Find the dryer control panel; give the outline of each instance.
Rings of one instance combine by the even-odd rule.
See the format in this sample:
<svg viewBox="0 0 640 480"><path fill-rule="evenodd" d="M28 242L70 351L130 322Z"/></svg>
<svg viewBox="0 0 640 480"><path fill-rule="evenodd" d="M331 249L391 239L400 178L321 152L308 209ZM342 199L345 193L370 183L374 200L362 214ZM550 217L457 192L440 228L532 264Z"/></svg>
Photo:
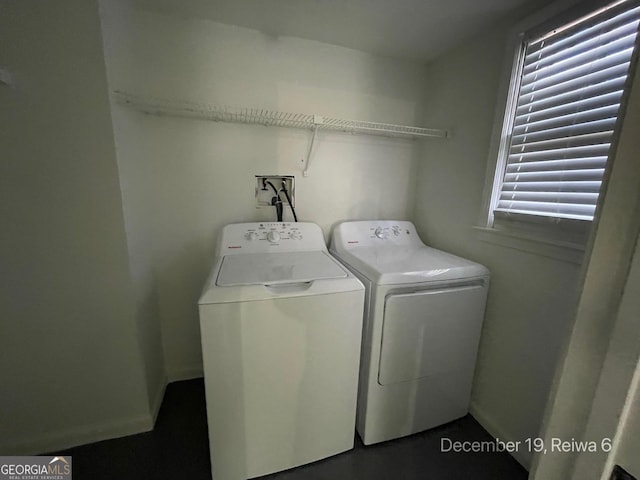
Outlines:
<svg viewBox="0 0 640 480"><path fill-rule="evenodd" d="M373 246L391 245L402 246L422 246L423 244L417 233L413 223L406 221L357 221L353 222L347 222L337 225L334 230L333 238L335 243L340 244L343 248Z"/></svg>
<svg viewBox="0 0 640 480"><path fill-rule="evenodd" d="M252 223L231 224L224 227L219 238L218 251L220 256L237 253L291 252L298 251L327 250L323 233L319 226L313 223L305 222L256 222Z"/></svg>

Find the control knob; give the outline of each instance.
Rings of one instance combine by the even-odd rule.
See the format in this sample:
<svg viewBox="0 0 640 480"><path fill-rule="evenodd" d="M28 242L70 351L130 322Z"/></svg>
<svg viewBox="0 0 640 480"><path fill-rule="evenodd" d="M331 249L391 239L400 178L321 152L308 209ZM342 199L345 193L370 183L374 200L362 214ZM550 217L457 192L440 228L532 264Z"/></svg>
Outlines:
<svg viewBox="0 0 640 480"><path fill-rule="evenodd" d="M300 231L296 230L292 230L290 234L290 238L294 240L301 240L302 238L302 234Z"/></svg>
<svg viewBox="0 0 640 480"><path fill-rule="evenodd" d="M377 227L374 232L375 236L381 239L386 239L388 235L388 233L380 227Z"/></svg>
<svg viewBox="0 0 640 480"><path fill-rule="evenodd" d="M272 230L267 233L267 237L266 237L269 242L274 243L278 242L281 238L279 233L276 231Z"/></svg>
<svg viewBox="0 0 640 480"><path fill-rule="evenodd" d="M258 234L255 232L249 232L245 234L245 238L250 241L253 241L258 239Z"/></svg>

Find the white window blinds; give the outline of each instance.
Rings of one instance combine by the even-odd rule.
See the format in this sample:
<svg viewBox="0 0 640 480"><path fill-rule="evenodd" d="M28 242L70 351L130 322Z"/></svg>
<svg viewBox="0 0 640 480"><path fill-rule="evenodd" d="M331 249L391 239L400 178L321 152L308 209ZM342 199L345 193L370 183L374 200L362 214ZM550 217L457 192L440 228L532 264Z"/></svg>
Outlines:
<svg viewBox="0 0 640 480"><path fill-rule="evenodd" d="M506 150L506 168L494 212L497 217L528 215L585 220L592 220L599 192L635 44L640 16L640 6L635 2L619 2L612 8L606 8L544 35L525 40L511 133Z"/></svg>

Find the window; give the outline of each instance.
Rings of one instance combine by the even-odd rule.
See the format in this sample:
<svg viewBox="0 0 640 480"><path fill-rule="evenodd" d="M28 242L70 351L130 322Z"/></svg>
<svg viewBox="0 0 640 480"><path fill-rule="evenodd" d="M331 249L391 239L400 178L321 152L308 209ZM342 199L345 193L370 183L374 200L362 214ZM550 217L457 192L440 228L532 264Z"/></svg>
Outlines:
<svg viewBox="0 0 640 480"><path fill-rule="evenodd" d="M567 229L588 227L593 218L606 165L610 155L632 60L640 17L640 7L637 1L622 0L588 13L583 11L527 31L521 38L521 48L516 56L498 154L496 173L489 208L489 225L498 228L502 225L523 225L527 228L554 225Z"/></svg>

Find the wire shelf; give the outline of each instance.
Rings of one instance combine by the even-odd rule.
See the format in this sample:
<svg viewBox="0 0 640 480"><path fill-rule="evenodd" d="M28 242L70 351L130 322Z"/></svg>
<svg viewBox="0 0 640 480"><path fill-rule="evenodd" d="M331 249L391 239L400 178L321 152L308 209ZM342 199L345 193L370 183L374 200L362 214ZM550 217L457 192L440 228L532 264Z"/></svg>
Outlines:
<svg viewBox="0 0 640 480"><path fill-rule="evenodd" d="M210 105L191 102L180 102L154 97L144 97L120 91L113 91L114 97L118 103L126 105L149 114L164 116L175 116L233 123L253 124L323 131L336 131L357 134L366 134L390 137L413 138L422 138L429 137L446 138L448 134L447 130L361 121L346 120L309 114L291 113L252 108L242 108Z"/></svg>

